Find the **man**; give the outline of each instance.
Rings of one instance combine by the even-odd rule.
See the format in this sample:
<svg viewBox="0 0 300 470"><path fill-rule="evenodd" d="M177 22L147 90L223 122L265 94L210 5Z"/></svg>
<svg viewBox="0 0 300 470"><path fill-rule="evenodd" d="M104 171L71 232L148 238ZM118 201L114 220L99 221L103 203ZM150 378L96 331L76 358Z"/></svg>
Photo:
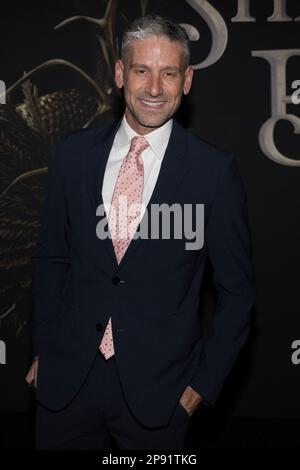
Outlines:
<svg viewBox="0 0 300 470"><path fill-rule="evenodd" d="M34 258L33 287L34 315L33 321L34 361L27 376L28 383L35 382L38 403L36 436L38 448L110 448L113 439L121 449L183 449L190 418L201 404L214 405L220 393L223 383L248 335L251 309L255 299L245 193L234 157L200 140L182 128L173 117L181 102L182 94L188 95L194 73L189 63L188 41L185 32L170 20L153 14L135 20L123 37L121 58L115 65L115 80L118 88L124 88L126 108L122 121L95 129L81 130L64 137L50 165L43 227ZM187 248L187 237L141 237L141 232L153 206L192 205L191 219L195 220L195 206L204 205L204 227L198 226L197 231L204 230L204 243ZM218 301L210 332L204 342L202 336L199 303L204 264L207 254L213 266Z"/></svg>

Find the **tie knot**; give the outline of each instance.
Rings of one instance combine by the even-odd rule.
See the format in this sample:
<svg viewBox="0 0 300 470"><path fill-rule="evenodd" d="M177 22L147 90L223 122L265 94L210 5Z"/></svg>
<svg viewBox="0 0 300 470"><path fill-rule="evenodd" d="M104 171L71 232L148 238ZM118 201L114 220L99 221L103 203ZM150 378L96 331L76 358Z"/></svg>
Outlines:
<svg viewBox="0 0 300 470"><path fill-rule="evenodd" d="M149 145L148 141L142 136L136 136L131 140L131 144L129 152L134 154L136 155L140 155Z"/></svg>

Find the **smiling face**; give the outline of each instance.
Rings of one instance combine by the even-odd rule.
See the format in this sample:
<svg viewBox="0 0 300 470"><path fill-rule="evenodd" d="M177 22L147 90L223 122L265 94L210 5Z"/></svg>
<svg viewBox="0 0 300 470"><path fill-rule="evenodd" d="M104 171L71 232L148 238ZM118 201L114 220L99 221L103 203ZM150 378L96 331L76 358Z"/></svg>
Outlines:
<svg viewBox="0 0 300 470"><path fill-rule="evenodd" d="M118 88L124 87L124 94L126 106L125 115L130 126L140 135L148 133L161 126L174 115L180 104L183 93L188 94L191 86L193 71L190 66L185 69L184 62L183 45L178 41L172 41L162 36L152 36L142 40L135 40L129 49L123 62L118 60L115 67L115 80Z"/></svg>

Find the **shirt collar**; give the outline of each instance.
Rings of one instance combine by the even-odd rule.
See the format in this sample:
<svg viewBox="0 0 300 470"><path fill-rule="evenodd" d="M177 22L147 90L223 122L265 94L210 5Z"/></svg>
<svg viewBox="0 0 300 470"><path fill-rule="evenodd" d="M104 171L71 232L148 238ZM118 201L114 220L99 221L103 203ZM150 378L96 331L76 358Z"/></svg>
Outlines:
<svg viewBox="0 0 300 470"><path fill-rule="evenodd" d="M172 128L173 123L173 119L169 119L165 124L144 136L148 142L155 156L160 160L163 156L169 140ZM118 149L120 149L128 145L133 137L139 135L132 128L129 124L124 114L121 124L118 131L116 145Z"/></svg>

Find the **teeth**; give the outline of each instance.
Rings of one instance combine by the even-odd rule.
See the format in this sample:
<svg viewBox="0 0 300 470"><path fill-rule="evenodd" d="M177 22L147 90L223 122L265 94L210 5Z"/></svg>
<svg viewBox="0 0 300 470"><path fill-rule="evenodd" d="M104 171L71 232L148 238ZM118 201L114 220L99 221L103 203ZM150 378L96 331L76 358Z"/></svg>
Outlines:
<svg viewBox="0 0 300 470"><path fill-rule="evenodd" d="M143 103L151 107L156 107L160 106L163 102L164 101L156 102L151 102L143 100L141 100Z"/></svg>

